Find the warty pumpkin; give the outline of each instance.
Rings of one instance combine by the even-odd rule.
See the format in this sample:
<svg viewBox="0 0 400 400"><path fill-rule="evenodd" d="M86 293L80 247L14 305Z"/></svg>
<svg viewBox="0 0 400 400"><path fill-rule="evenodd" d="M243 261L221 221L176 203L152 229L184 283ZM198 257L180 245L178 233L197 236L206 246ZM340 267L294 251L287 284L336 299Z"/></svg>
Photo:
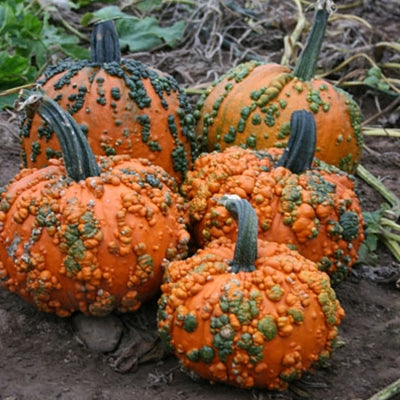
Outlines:
<svg viewBox="0 0 400 400"><path fill-rule="evenodd" d="M357 258L357 253L364 239L364 224L361 207L355 188L355 181L353 177L335 167L314 159L313 165L313 150L315 146L315 124L313 114L304 110L294 112L291 119L291 132L288 148L284 151L272 147L268 152L244 149L233 146L221 152L204 153L198 157L181 188L189 203L189 212L193 234L197 242L201 246L218 237L227 236L233 239L236 234L237 228L227 210L217 200L226 193L235 194L248 200L256 210L259 221L259 234L261 239L285 243L316 263L321 270L328 272L335 283L347 276Z"/></svg>
<svg viewBox="0 0 400 400"><path fill-rule="evenodd" d="M115 310L122 312L134 311L159 292L163 271L163 262L187 256L189 235L185 228L185 208L175 182L161 167L153 165L146 159L131 159L126 155L95 158L83 134L76 122L53 101L47 97L32 95L27 101L55 131L60 140L64 160L50 160L48 166L41 169L23 169L9 184L1 194L0 203L0 280L4 288L16 293L36 306L40 311L51 312L63 317L77 311L96 316L103 316Z"/></svg>
<svg viewBox="0 0 400 400"><path fill-rule="evenodd" d="M146 158L158 165L180 182L191 164L195 153L194 132L194 123L189 102L183 90L172 76L132 59L121 59L118 36L112 21L105 21L94 26L91 38L91 60L65 60L47 68L37 82L48 96L56 101L72 115L86 135L93 152L97 155L106 155L127 154L135 158ZM22 148L22 156L25 167L42 167L48 164L49 159L61 156L59 143L52 130L38 113L24 117L21 136Z"/></svg>
<svg viewBox="0 0 400 400"><path fill-rule="evenodd" d="M166 269L165 281L162 285L162 295L159 300L158 325L160 336L166 347L175 354L188 370L212 382L221 382L244 388L264 388L283 391L291 380L299 378L303 372L312 368L320 361L330 356L337 333L337 328L344 314L326 273L319 271L315 264L284 245L257 239L257 216L248 201L235 195L227 195L221 201L237 221L239 226L236 243L225 237L217 238L185 260L171 262Z"/></svg>
<svg viewBox="0 0 400 400"><path fill-rule="evenodd" d="M274 63L264 63L257 61L249 61L233 68L214 82L199 99L194 112L196 123L196 135L203 151L223 150L229 146L238 145L253 149L266 149L272 147L286 147L290 133L290 117L294 111L304 109L312 111L316 120L317 134L316 157L345 171L354 173L361 159L363 139L361 129L361 113L359 107L349 94L324 80L315 78L317 60L326 28L330 0L316 1L316 10L311 32L305 47L294 69Z"/></svg>

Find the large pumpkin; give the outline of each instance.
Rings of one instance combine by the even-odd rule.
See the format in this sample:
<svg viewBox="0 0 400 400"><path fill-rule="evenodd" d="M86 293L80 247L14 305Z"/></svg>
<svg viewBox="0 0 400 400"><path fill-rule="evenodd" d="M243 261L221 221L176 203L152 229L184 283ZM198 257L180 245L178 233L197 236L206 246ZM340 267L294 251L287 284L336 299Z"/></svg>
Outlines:
<svg viewBox="0 0 400 400"><path fill-rule="evenodd" d="M171 262L168 266L159 304L158 323L160 335L164 343L180 360L187 369L213 382L222 382L245 388L257 387L278 390L285 389L289 381L300 377L302 373L328 357L332 349L332 345L337 336L337 327L344 315L330 282L328 275L318 270L314 263L283 245L257 239L257 216L248 201L233 195L225 197L223 201L234 217L238 217L239 231L236 244L224 236L215 240L186 260Z"/></svg>
<svg viewBox="0 0 400 400"><path fill-rule="evenodd" d="M196 121L196 134L204 151L222 150L229 146L235 145L255 149L264 149L272 147L286 147L290 133L290 116L296 110L306 109L313 112L317 127L317 136L316 157L350 173L354 173L360 161L362 152L361 114L358 106L347 93L332 85L328 81L315 78L316 63L326 27L328 17L327 4L330 0L323 0L321 9L317 9L311 33L305 48L294 70L278 64L252 61L241 64L232 69L213 83L199 100L194 113Z"/></svg>
<svg viewBox="0 0 400 400"><path fill-rule="evenodd" d="M151 165L147 159L132 159L125 155L107 157L103 156L98 159L99 167L82 133L69 115L61 110L55 102L45 98L37 111L55 130L61 141L65 165L59 160L49 160L49 166L39 169L23 169L13 180L1 195L0 210L0 281L5 288L18 294L44 312L53 312L60 316L67 316L77 310L90 315L103 316L114 310L124 312L137 310L143 301L150 299L159 291L163 271L162 266L165 261L186 256L189 237L184 225L185 214L182 199L177 193L175 182L161 167Z"/></svg>
<svg viewBox="0 0 400 400"><path fill-rule="evenodd" d="M100 155L127 154L136 158L146 158L160 166L179 181L191 165L195 150L194 141L193 121L190 105L183 90L173 77L131 59L121 59L117 34L111 20L93 26L91 49L92 59L80 61L63 61L47 68L37 82L49 97L57 101L64 109L68 110L84 131L94 153ZM48 164L49 159L61 156L59 143L52 130L38 114L26 116L23 122L22 133L22 154L25 167L42 167Z"/></svg>
<svg viewBox="0 0 400 400"><path fill-rule="evenodd" d="M268 152L254 151L233 146L221 152L203 153L194 164L194 169L188 173L187 178L182 186L182 193L187 197L193 234L199 244L203 245L218 237L227 236L233 239L236 234L237 228L228 212L217 200L226 193L237 195L248 200L256 210L259 221L259 234L261 239L288 244L306 257L317 263L319 268L329 273L334 283L342 280L349 272L357 257L357 253L364 239L364 224L360 203L355 190L354 178L343 171L315 159L312 166L315 143L315 125L313 115L305 111L296 111L291 118L292 131L288 149L284 152L272 147Z"/></svg>

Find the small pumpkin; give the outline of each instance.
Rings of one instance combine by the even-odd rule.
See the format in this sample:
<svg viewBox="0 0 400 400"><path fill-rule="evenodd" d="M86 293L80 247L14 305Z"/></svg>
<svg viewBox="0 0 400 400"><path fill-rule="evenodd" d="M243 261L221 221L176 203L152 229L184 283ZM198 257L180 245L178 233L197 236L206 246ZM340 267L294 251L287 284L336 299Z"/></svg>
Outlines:
<svg viewBox="0 0 400 400"><path fill-rule="evenodd" d="M273 390L286 390L289 381L296 379L330 354L337 335L337 328L344 314L326 273L319 271L314 263L284 245L257 239L257 216L248 201L235 195L227 195L221 201L238 222L238 233L236 243L224 237L214 240L186 260L174 261L168 265L162 289L163 294L159 300L158 325L160 336L166 347L175 354L186 368L198 375L213 382L221 382L244 388L265 388Z"/></svg>
<svg viewBox="0 0 400 400"><path fill-rule="evenodd" d="M227 210L217 200L226 193L235 194L248 200L256 210L260 224L259 229L260 239L268 240L287 244L316 263L321 270L328 272L335 283L347 276L357 258L357 253L364 239L364 223L360 203L355 190L355 182L353 177L335 167L324 163L313 158L315 143L315 123L312 113L303 110L294 112L291 119L291 133L288 147L284 153L281 149L272 148L267 152L244 149L233 146L221 152L204 153L197 159L182 186L182 192L189 202L189 212L193 234L200 246L214 239L222 236L235 237L237 228Z"/></svg>
<svg viewBox="0 0 400 400"><path fill-rule="evenodd" d="M185 228L185 208L175 182L161 167L152 165L147 159L131 159L126 155L95 158L83 134L76 122L53 101L47 97L33 95L26 100L55 131L60 140L64 160L49 160L49 165L41 169L23 169L7 186L0 199L0 280L4 288L16 293L37 307L40 311L51 312L63 317L79 311L89 315L103 316L115 310L122 312L134 311L159 292L163 271L162 266L166 259L170 260L186 256L189 235Z"/></svg>
<svg viewBox="0 0 400 400"><path fill-rule="evenodd" d="M361 129L361 115L360 108L348 93L332 85L328 81L315 78L317 59L325 33L328 16L329 0L318 1L311 32L305 47L294 69L274 63L264 63L257 61L249 61L233 68L214 82L199 99L194 114L196 121L196 133L203 151L223 150L229 146L236 145L254 149L266 149L272 147L286 148L290 133L290 117L294 111L304 109L312 111L316 121L317 133L316 158L354 174L361 158L363 139Z"/></svg>
<svg viewBox="0 0 400 400"><path fill-rule="evenodd" d="M106 21L94 25L91 38L91 60L66 60L47 68L37 82L45 93L71 114L85 133L94 153L100 155L127 154L135 158L147 158L161 167L180 182L187 170L191 165L195 150L194 137L194 123L189 102L183 90L173 77L133 59L121 59L118 37L112 21ZM23 121L21 138L24 167L42 167L48 164L48 159L61 157L60 147L52 129L38 114L25 116Z"/></svg>

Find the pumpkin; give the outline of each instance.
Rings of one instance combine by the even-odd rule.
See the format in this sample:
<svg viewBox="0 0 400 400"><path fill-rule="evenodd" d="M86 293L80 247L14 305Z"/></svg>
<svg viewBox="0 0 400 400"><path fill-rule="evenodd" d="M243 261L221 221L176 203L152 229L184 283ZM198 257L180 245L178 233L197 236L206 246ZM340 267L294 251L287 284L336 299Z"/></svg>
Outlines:
<svg viewBox="0 0 400 400"><path fill-rule="evenodd" d="M325 31L328 17L327 7L331 1L323 0L317 7L309 39L294 69L274 63L264 63L257 61L249 61L233 68L214 82L199 99L194 112L196 123L195 129L202 151L224 150L227 146L238 145L253 149L266 149L272 147L286 148L290 133L290 117L294 111L304 109L313 112L317 127L316 157L345 171L355 173L361 157L363 140L361 129L361 115L360 108L348 93L332 85L328 81L315 78L316 63Z"/></svg>
<svg viewBox="0 0 400 400"><path fill-rule="evenodd" d="M79 310L87 315L104 316L115 310L122 312L134 311L160 291L164 261L186 256L189 236L185 228L185 209L181 196L177 194L176 182L161 167L152 165L147 159L130 159L128 155L94 157L81 130L72 117L49 98L35 95L27 100L46 121L55 131L60 140L64 161L55 159L49 161L49 165L41 169L23 169L9 184L1 195L0 202L0 280L4 288L16 293L43 312L51 312L63 317Z"/></svg>
<svg viewBox="0 0 400 400"><path fill-rule="evenodd" d="M228 195L220 200L238 222L238 235L235 243L226 237L215 239L186 260L174 261L168 264L158 311L158 328L163 344L174 353L189 371L213 382L221 382L244 388L262 388L284 390L290 380L299 378L303 372L312 368L330 355L337 335L337 328L344 314L326 273L319 271L314 263L284 245L257 239L257 216L248 201L235 195Z"/></svg>
<svg viewBox="0 0 400 400"><path fill-rule="evenodd" d="M315 145L315 123L312 113L303 110L294 112L291 119L291 133L288 148L284 151L274 148L266 152L240 148L233 146L221 152L204 153L197 159L182 186L182 192L187 198L193 234L200 246L214 239L222 236L235 237L237 229L225 207L218 203L218 199L226 193L235 194L248 200L256 210L260 224L259 231L260 239L285 243L316 263L320 269L329 273L334 283L341 281L348 274L357 258L357 253L364 239L364 224L360 202L356 194L354 177L336 168L315 159L313 164L313 149Z"/></svg>
<svg viewBox="0 0 400 400"><path fill-rule="evenodd" d="M37 82L48 96L56 101L72 115L86 135L94 153L100 155L127 154L135 158L146 158L160 166L168 173L180 182L186 171L191 165L195 150L194 139L193 119L190 105L184 92L173 77L131 59L121 59L117 34L112 21L105 21L94 26L91 43L91 60L66 60L47 68ZM48 164L49 159L61 156L59 143L53 131L38 113L26 115L23 121L21 138L24 167L42 167Z"/></svg>

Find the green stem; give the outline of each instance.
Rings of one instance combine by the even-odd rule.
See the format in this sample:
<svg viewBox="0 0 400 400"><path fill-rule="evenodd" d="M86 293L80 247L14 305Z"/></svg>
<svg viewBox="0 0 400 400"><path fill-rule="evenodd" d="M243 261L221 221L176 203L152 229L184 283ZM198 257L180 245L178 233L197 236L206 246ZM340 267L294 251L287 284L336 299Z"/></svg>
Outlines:
<svg viewBox="0 0 400 400"><path fill-rule="evenodd" d="M380 193L385 200L392 206L400 210L400 201L398 197L390 190L384 186L380 180L378 179L361 165L359 165L357 169L357 175L373 188Z"/></svg>
<svg viewBox="0 0 400 400"><path fill-rule="evenodd" d="M287 147L275 166L282 166L290 170L292 173L299 174L311 168L314 156L316 143L316 126L313 114L304 110L292 112L290 124L291 130Z"/></svg>
<svg viewBox="0 0 400 400"><path fill-rule="evenodd" d="M192 95L201 95L205 93L206 91L206 89L187 88L186 88L184 88L184 90L185 94Z"/></svg>
<svg viewBox="0 0 400 400"><path fill-rule="evenodd" d="M318 57L321 49L326 29L329 13L328 9L330 4L330 0L325 0L321 1L317 1L316 9L310 34L308 38L305 46L297 62L293 72L294 76L304 81L308 81L314 77L316 69Z"/></svg>
<svg viewBox="0 0 400 400"><path fill-rule="evenodd" d="M382 226L390 228L397 232L400 232L400 225L399 225L394 221L390 219L383 217L381 217L380 222ZM400 241L400 235L397 235L398 240Z"/></svg>
<svg viewBox="0 0 400 400"><path fill-rule="evenodd" d="M187 5L195 7L199 4L195 1L189 0L163 0L162 3L165 4L180 4Z"/></svg>
<svg viewBox="0 0 400 400"><path fill-rule="evenodd" d="M364 128L363 129L363 135L366 136L376 136L391 137L395 137L400 138L400 129L392 128L380 128L366 127Z"/></svg>
<svg viewBox="0 0 400 400"><path fill-rule="evenodd" d="M219 203L223 204L230 213L238 222L238 231L234 253L234 257L230 264L232 268L232 273L238 273L239 271L250 272L256 270L254 265L257 257L258 219L255 210L246 199L242 199L235 195L224 195L219 201Z"/></svg>
<svg viewBox="0 0 400 400"><path fill-rule="evenodd" d="M37 112L55 132L61 148L67 175L76 182L83 180L89 177L100 175L100 170L95 157L84 134L79 126L69 113L65 111L54 101L45 95L26 91L20 95L20 100L24 100L20 105L19 109L25 108L27 113L33 113Z"/></svg>
<svg viewBox="0 0 400 400"><path fill-rule="evenodd" d="M108 21L103 21L96 24L95 25L92 31L91 38L91 61L95 63L100 64L114 62L120 63L121 59L121 55L118 35L113 21L107 20Z"/></svg>
<svg viewBox="0 0 400 400"><path fill-rule="evenodd" d="M81 33L80 31L76 29L71 25L63 18L60 19L60 20L63 26L72 33L76 36L82 40L87 42L88 40L88 39L86 35Z"/></svg>
<svg viewBox="0 0 400 400"><path fill-rule="evenodd" d="M400 379L398 379L391 384L386 387L368 399L369 400L387 400L393 398L395 395L400 393Z"/></svg>
<svg viewBox="0 0 400 400"><path fill-rule="evenodd" d="M382 240L385 245L386 246L397 261L398 262L400 262L400 244L396 241L390 239L386 236L382 236Z"/></svg>

